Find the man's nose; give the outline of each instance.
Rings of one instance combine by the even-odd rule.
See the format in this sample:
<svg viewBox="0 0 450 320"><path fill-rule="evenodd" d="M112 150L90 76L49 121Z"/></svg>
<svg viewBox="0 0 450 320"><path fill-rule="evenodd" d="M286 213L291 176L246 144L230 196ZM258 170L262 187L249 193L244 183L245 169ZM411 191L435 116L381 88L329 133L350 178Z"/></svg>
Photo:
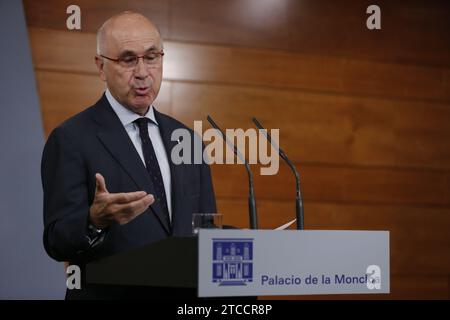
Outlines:
<svg viewBox="0 0 450 320"><path fill-rule="evenodd" d="M141 79L145 78L149 75L149 71L147 66L144 62L143 58L141 57L139 57L134 72L135 77Z"/></svg>

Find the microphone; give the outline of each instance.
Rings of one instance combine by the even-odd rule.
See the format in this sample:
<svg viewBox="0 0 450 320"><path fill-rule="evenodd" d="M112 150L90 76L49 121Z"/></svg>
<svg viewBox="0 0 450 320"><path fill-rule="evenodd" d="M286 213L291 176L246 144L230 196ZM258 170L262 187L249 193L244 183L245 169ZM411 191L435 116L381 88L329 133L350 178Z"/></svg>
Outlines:
<svg viewBox="0 0 450 320"><path fill-rule="evenodd" d="M281 158L286 162L293 172L295 176L296 182L296 206L297 230L304 230L304 215L303 202L301 194L300 185L300 179L299 174L295 166L289 159L286 154L272 139L269 133L260 123L254 116L252 119L255 124L263 133L266 138L273 147L278 151Z"/></svg>
<svg viewBox="0 0 450 320"><path fill-rule="evenodd" d="M249 203L249 211L250 229L258 229L258 223L255 198L254 191L253 175L249 165L245 158L233 143L231 143L224 133L213 120L208 114L207 119L211 126L220 132L222 138L230 147L233 150L237 157L239 157L244 164L248 174L249 188L248 205Z"/></svg>

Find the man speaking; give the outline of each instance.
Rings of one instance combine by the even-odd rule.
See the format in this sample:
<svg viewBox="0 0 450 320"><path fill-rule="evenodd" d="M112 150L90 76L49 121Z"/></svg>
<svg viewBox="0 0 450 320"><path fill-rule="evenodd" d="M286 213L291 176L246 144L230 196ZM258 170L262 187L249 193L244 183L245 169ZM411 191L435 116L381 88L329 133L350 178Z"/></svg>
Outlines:
<svg viewBox="0 0 450 320"><path fill-rule="evenodd" d="M164 55L162 40L156 26L141 14L130 12L123 12L107 20L98 31L96 63L101 79L106 82L106 91L97 103L64 122L51 133L43 151L41 173L44 192L44 245L47 252L53 259L79 265L84 273L84 265L93 260L161 240L172 235L182 236L191 235L192 212L216 212L216 207L210 172L207 164L186 164L174 165L170 158L171 151L177 141L171 141L171 132L181 128L188 130L184 125L172 118L157 111L153 105L161 86ZM149 291L138 287L129 288L89 285L83 281L81 290L68 290L65 298L104 298L141 297Z"/></svg>

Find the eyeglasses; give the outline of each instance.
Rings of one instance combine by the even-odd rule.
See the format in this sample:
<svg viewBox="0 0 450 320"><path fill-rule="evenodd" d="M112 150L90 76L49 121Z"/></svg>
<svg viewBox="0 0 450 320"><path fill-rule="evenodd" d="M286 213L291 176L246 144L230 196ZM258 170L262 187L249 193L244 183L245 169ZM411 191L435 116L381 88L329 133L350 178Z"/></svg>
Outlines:
<svg viewBox="0 0 450 320"><path fill-rule="evenodd" d="M140 58L142 58L145 65L150 68L155 68L159 67L163 56L164 56L164 52L162 50L158 52L151 52L144 55L139 56L135 55L129 55L115 59L105 56L100 54L100 56L104 58L117 63L124 68L128 69L132 69L136 67L138 63Z"/></svg>

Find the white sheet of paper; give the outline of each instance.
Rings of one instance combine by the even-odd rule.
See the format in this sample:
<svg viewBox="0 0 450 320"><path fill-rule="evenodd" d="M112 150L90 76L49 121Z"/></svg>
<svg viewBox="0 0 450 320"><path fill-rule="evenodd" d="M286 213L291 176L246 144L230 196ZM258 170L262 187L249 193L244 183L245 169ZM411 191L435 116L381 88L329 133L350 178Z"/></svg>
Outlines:
<svg viewBox="0 0 450 320"><path fill-rule="evenodd" d="M290 221L287 223L279 227L278 227L275 229L273 230L284 230L286 229L293 224L296 220L297 219L292 219L294 220Z"/></svg>

